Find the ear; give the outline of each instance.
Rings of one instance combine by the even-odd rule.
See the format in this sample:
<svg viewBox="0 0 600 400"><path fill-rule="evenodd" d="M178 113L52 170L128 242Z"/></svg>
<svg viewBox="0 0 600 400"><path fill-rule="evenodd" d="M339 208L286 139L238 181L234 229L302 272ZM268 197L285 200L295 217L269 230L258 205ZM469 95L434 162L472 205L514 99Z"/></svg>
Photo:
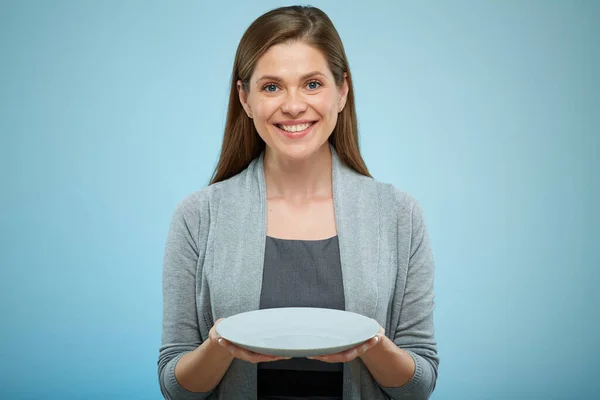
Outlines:
<svg viewBox="0 0 600 400"><path fill-rule="evenodd" d="M248 93L244 90L243 85L241 80L238 80L236 83L239 96L239 99L242 106L247 114L249 118L252 118L252 114L251 109L247 101Z"/></svg>
<svg viewBox="0 0 600 400"><path fill-rule="evenodd" d="M349 89L348 80L347 81L348 76L346 72L345 71L342 85L340 88L340 94L338 106L338 112L342 111L346 103L348 93Z"/></svg>

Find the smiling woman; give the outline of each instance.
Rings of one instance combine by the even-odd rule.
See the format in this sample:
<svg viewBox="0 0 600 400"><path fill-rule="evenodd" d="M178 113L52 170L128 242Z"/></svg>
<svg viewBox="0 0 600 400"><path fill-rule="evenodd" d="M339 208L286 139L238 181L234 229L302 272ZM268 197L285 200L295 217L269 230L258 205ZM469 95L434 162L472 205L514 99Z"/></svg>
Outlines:
<svg viewBox="0 0 600 400"><path fill-rule="evenodd" d="M221 155L211 183L216 183L234 176L246 168L250 162L277 142L278 150L302 160L310 153L310 149L329 141L336 150L344 163L362 175L370 176L359 150L358 131L351 74L342 41L328 16L317 8L296 6L275 9L257 18L246 31L239 43L234 62L227 117ZM298 130L296 125L320 121L319 132L297 142L282 142L285 132ZM304 135L288 135L299 138Z"/></svg>
<svg viewBox="0 0 600 400"><path fill-rule="evenodd" d="M327 15L315 7L280 7L261 16L250 25L239 43L233 68L228 111L220 158L209 186L184 198L175 210L166 245L163 272L163 336L158 365L161 390L166 399L299 399L344 400L404 398L425 399L434 391L437 377L438 358L433 329L433 281L434 265L422 211L416 199L392 186L372 179L360 153L351 74L340 37ZM226 318L251 311L288 307L332 309L368 316L379 330L375 336L344 351L307 358L279 357L251 352L218 335L217 326Z"/></svg>
<svg viewBox="0 0 600 400"><path fill-rule="evenodd" d="M348 92L347 74L344 74L343 82L339 88L325 58L319 50L301 41L291 41L272 46L259 60L248 83L238 80L237 85L240 97L240 101L249 117L253 119L256 130L269 149L270 156L280 160L285 159L301 160L314 153L327 142L335 127L337 120L337 114L343 110Z"/></svg>

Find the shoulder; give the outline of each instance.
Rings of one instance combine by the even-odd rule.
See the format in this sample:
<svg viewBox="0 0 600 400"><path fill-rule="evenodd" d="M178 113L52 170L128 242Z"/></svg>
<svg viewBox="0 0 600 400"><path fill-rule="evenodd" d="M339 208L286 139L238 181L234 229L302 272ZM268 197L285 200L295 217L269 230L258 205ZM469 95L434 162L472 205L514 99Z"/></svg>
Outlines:
<svg viewBox="0 0 600 400"><path fill-rule="evenodd" d="M408 192L388 183L376 182L380 198L380 214L384 216L382 220L393 224L400 238L415 238L422 237L427 229L422 207L417 199ZM407 239L411 244L413 239Z"/></svg>
<svg viewBox="0 0 600 400"><path fill-rule="evenodd" d="M420 204L414 196L390 183L381 182L373 179L373 183L376 187L379 195L381 207L387 210L393 210L401 214L423 213Z"/></svg>
<svg viewBox="0 0 600 400"><path fill-rule="evenodd" d="M386 213L395 211L400 213L411 212L420 209L418 202L411 194L389 183L383 182L371 177L363 175L342 163L336 169L334 164L334 173L338 173L339 180L342 186L340 192L351 197L371 202L378 201L380 209Z"/></svg>
<svg viewBox="0 0 600 400"><path fill-rule="evenodd" d="M175 208L175 214L191 217L200 217L204 214L208 214L224 199L236 198L245 189L248 173L247 169L226 180L212 184L188 194L179 200Z"/></svg>

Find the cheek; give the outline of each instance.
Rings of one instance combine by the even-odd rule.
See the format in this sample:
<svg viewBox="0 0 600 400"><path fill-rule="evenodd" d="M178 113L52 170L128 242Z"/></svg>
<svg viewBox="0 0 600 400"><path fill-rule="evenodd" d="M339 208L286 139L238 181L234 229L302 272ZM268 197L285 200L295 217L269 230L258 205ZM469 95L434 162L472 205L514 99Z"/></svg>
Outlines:
<svg viewBox="0 0 600 400"><path fill-rule="evenodd" d="M254 112L254 117L257 122L266 123L273 115L279 107L279 103L277 99L263 99L255 103L253 108Z"/></svg>
<svg viewBox="0 0 600 400"><path fill-rule="evenodd" d="M337 110L338 106L337 102L334 96L323 96L317 100L314 104L315 109L326 118L331 118L332 115L337 114Z"/></svg>

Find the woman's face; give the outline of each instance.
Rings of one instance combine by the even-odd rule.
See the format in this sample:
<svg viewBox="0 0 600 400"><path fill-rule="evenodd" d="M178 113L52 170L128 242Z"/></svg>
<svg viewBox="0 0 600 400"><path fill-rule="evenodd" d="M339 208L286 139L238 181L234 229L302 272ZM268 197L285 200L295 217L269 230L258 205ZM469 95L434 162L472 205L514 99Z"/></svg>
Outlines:
<svg viewBox="0 0 600 400"><path fill-rule="evenodd" d="M302 42L296 41L272 46L258 61L248 85L248 92L242 89L241 80L237 83L241 102L246 112L253 120L258 133L276 158L305 159L316 153L327 141L336 125L338 114L344 107L348 90L348 85L345 77L341 89L337 86L323 54L318 50Z"/></svg>

